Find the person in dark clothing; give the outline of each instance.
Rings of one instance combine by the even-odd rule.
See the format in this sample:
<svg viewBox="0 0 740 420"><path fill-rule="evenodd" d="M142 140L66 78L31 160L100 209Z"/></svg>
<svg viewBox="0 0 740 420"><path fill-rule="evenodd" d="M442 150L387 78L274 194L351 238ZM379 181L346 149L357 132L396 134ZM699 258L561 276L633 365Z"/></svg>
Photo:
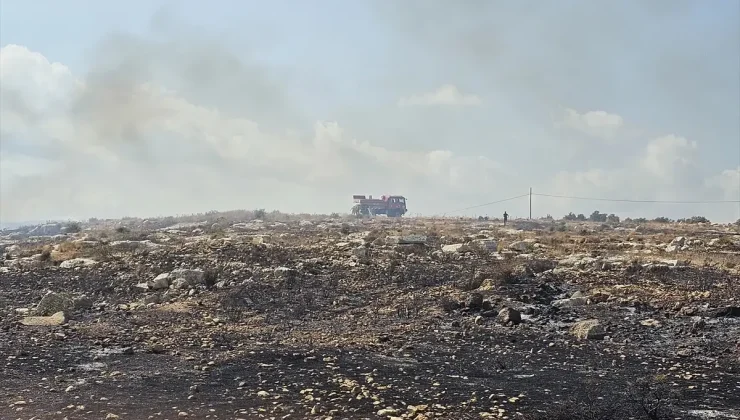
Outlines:
<svg viewBox="0 0 740 420"><path fill-rule="evenodd" d="M506 225L508 218L508 213L505 211L503 215L504 225Z"/></svg>

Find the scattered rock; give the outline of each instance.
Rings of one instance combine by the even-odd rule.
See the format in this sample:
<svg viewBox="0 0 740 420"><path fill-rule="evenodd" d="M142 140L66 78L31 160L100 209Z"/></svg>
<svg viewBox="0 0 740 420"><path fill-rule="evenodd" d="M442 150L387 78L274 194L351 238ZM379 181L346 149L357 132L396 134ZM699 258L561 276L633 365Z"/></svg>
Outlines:
<svg viewBox="0 0 740 420"><path fill-rule="evenodd" d="M465 304L466 307L472 310L478 310L482 308L484 299L483 295L481 293L473 292L469 293L466 299Z"/></svg>
<svg viewBox="0 0 740 420"><path fill-rule="evenodd" d="M460 243L457 244L445 245L442 247L442 251L446 253L462 253L467 251L468 249L467 245Z"/></svg>
<svg viewBox="0 0 740 420"><path fill-rule="evenodd" d="M156 290L160 290L169 288L171 280L173 276L169 273L162 273L153 279L149 284L149 288Z"/></svg>
<svg viewBox="0 0 740 420"><path fill-rule="evenodd" d="M89 267L97 264L97 261L87 258L73 258L60 263L60 267L66 269L80 268L85 267Z"/></svg>
<svg viewBox="0 0 740 420"><path fill-rule="evenodd" d="M560 299L552 302L552 306L557 307L573 307L584 306L588 304L589 298L585 297L571 297L573 298Z"/></svg>
<svg viewBox="0 0 740 420"><path fill-rule="evenodd" d="M198 285L203 283L205 279L205 272L200 269L176 269L170 272L170 278L176 279L179 278L185 279L190 285Z"/></svg>
<svg viewBox="0 0 740 420"><path fill-rule="evenodd" d="M599 292L592 294L587 297L587 303L590 305L596 304L603 303L607 302L611 296L608 294L600 292Z"/></svg>
<svg viewBox="0 0 740 420"><path fill-rule="evenodd" d="M557 266L557 262L552 260L541 259L538 259L527 262L526 266L529 272L535 274L539 274L551 270L555 269Z"/></svg>
<svg viewBox="0 0 740 420"><path fill-rule="evenodd" d="M405 236L389 236L385 239L385 243L392 245L422 245L427 243L428 237L425 235L407 235Z"/></svg>
<svg viewBox="0 0 740 420"><path fill-rule="evenodd" d="M641 325L651 327L660 327L661 325L662 324L658 321L654 319L646 319L646 320L639 321Z"/></svg>
<svg viewBox="0 0 740 420"><path fill-rule="evenodd" d="M83 295L79 296L74 296L63 293L48 292L39 302L34 310L35 315L47 316L59 312L65 312L77 310L88 309L92 307L93 303L91 299Z"/></svg>
<svg viewBox="0 0 740 420"><path fill-rule="evenodd" d="M570 329L570 333L577 338L581 340L589 339L592 340L598 340L603 339L606 334L604 330L599 321L595 319L576 322Z"/></svg>
<svg viewBox="0 0 740 420"><path fill-rule="evenodd" d="M685 245L686 243L686 238L681 236L674 238L674 240L672 240L671 245L678 246L676 247L681 247Z"/></svg>
<svg viewBox="0 0 740 420"><path fill-rule="evenodd" d="M176 278L171 284L170 286L174 289L182 290L183 289L187 289L190 287L190 283L186 279L182 278Z"/></svg>
<svg viewBox="0 0 740 420"><path fill-rule="evenodd" d="M66 322L66 318L65 313L61 311L49 316L35 316L25 317L20 321L22 325L29 326L58 326L62 325Z"/></svg>
<svg viewBox="0 0 740 420"><path fill-rule="evenodd" d="M491 239L478 239L473 241L472 241L471 245L483 251L492 252L497 252L498 248L498 241Z"/></svg>
<svg viewBox="0 0 740 420"><path fill-rule="evenodd" d="M498 312L497 319L501 324L507 325L511 324L512 325L517 325L522 321L520 312L514 309L507 307L502 309Z"/></svg>
<svg viewBox="0 0 740 420"><path fill-rule="evenodd" d="M398 414L399 414L399 410L396 409L391 407L389 407L378 410L376 414L379 416L394 416Z"/></svg>
<svg viewBox="0 0 740 420"><path fill-rule="evenodd" d="M509 249L519 252L527 252L532 250L533 248L533 243L528 241L518 241L509 245Z"/></svg>

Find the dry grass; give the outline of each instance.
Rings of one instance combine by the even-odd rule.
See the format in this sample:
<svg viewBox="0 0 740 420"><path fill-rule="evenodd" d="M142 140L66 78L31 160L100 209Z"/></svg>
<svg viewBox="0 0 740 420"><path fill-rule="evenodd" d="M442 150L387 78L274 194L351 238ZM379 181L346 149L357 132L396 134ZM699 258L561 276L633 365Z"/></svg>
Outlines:
<svg viewBox="0 0 740 420"><path fill-rule="evenodd" d="M52 260L56 263L62 262L68 260L80 257L82 255L83 247L83 243L74 241L69 242L64 242L58 245L56 250L52 252Z"/></svg>

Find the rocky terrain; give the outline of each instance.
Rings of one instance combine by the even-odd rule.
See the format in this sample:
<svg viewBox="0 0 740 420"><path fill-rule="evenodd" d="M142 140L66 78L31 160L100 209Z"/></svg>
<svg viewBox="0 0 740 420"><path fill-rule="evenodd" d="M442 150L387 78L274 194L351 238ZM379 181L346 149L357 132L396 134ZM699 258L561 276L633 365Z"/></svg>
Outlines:
<svg viewBox="0 0 740 420"><path fill-rule="evenodd" d="M202 216L202 220L178 221L173 219L101 221L63 226L55 224L2 232L0 278L0 419L465 419L482 418L527 419L740 419L740 232L735 225L697 224L606 224L583 222L515 221L504 227L500 222L456 219L349 219L338 217L286 217L278 220L268 213L262 219Z"/></svg>

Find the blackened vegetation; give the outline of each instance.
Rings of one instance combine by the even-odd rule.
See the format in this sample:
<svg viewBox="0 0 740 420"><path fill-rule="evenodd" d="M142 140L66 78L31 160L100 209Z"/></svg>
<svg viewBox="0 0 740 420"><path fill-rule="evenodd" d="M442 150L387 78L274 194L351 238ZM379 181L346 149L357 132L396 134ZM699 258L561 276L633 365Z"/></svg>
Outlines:
<svg viewBox="0 0 740 420"><path fill-rule="evenodd" d="M597 389L592 388L579 397L569 398L562 402L553 402L551 408L527 417L528 420L622 420L626 419L645 420L673 420L677 418L688 420L699 418L686 415L679 415L673 406L680 400L680 395L667 385L664 377L645 377L628 384L628 389L625 393L596 394Z"/></svg>
<svg viewBox="0 0 740 420"><path fill-rule="evenodd" d="M310 313L314 317L320 317L322 308L331 307L333 299L337 298L342 292L338 276L306 276L294 269L285 269L269 275L254 275L250 281L220 292L220 306L231 320L239 321L250 315L268 315L277 320L303 320L306 315Z"/></svg>

